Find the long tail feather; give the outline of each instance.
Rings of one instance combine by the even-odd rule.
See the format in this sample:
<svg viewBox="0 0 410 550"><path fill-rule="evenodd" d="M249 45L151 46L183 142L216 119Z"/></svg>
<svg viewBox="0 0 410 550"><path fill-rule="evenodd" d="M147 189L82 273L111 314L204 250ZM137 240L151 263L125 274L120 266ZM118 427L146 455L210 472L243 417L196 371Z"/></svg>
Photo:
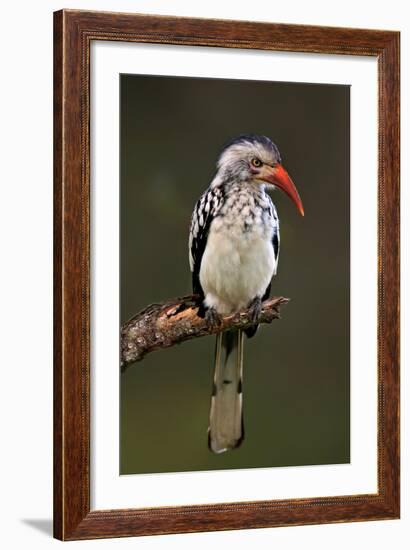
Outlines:
<svg viewBox="0 0 410 550"><path fill-rule="evenodd" d="M244 438L243 425L242 400L243 354L243 332L239 330L231 330L217 335L216 343L214 379L210 413L210 420L208 432L208 440L210 449L217 454L238 447Z"/></svg>

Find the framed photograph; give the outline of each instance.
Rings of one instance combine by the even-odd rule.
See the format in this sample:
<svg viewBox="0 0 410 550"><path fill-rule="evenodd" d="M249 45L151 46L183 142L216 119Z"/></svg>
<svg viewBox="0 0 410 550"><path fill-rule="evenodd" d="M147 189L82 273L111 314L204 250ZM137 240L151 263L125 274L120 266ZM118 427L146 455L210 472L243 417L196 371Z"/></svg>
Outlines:
<svg viewBox="0 0 410 550"><path fill-rule="evenodd" d="M54 243L54 537L70 540L399 518L399 32L64 10L54 13Z"/></svg>

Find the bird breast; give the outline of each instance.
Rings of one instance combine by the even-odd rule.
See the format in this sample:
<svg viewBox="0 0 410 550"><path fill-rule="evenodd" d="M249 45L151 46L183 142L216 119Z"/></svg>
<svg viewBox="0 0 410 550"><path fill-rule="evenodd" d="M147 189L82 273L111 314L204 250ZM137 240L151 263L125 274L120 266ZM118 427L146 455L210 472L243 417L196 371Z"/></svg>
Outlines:
<svg viewBox="0 0 410 550"><path fill-rule="evenodd" d="M263 296L276 270L276 260L272 244L273 233L278 231L278 223L270 199L265 195L256 195L240 192L235 195L228 196L223 207L211 224L200 270L200 282L204 292L206 306L214 307L219 314L231 314L247 306L254 298Z"/></svg>

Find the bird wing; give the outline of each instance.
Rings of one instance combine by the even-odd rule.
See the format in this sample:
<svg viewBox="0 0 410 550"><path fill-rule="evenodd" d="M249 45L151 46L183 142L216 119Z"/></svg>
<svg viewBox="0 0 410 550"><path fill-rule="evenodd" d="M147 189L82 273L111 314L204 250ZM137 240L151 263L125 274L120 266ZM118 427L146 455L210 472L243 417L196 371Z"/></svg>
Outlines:
<svg viewBox="0 0 410 550"><path fill-rule="evenodd" d="M273 229L272 244L275 264L274 275L276 275L279 257L280 245L280 237L279 224L279 220L275 206L272 201L270 196L268 195L270 211L270 214L272 218L273 224ZM268 298L263 298L266 299Z"/></svg>
<svg viewBox="0 0 410 550"><path fill-rule="evenodd" d="M280 240L279 221L276 209L272 201L270 196L268 195L270 214L273 224L273 233L271 241L272 245L275 265L274 266L274 271L273 275L276 275L278 263L280 246ZM252 338L256 333L259 325L255 323L255 325L249 327L244 331L248 338ZM269 299L271 290L271 281L270 281L262 297L262 302Z"/></svg>
<svg viewBox="0 0 410 550"><path fill-rule="evenodd" d="M196 204L192 214L189 238L189 258L192 275L192 285L194 293L199 294L203 297L203 290L200 283L199 276L202 258L206 245L209 231L212 221L217 215L223 203L224 196L221 188L210 188L204 192Z"/></svg>

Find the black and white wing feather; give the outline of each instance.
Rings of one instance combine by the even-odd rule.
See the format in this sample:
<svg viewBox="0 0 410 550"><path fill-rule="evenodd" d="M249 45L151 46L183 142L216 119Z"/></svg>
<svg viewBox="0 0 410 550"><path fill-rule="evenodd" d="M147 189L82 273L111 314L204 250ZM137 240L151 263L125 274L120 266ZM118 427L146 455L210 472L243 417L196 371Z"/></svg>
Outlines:
<svg viewBox="0 0 410 550"><path fill-rule="evenodd" d="M270 209L270 213L273 221L273 230L272 243L274 255L275 265L274 275L276 275L279 257L280 245L280 241L279 220L278 215L275 206L272 201L270 196L268 195ZM266 299L268 298L263 298Z"/></svg>
<svg viewBox="0 0 410 550"><path fill-rule="evenodd" d="M192 284L193 292L200 295L202 299L204 295L200 282L199 276L202 258L204 253L211 224L213 220L218 214L223 204L224 196L222 189L219 186L205 191L196 204L192 214L189 238L189 259L192 276Z"/></svg>

